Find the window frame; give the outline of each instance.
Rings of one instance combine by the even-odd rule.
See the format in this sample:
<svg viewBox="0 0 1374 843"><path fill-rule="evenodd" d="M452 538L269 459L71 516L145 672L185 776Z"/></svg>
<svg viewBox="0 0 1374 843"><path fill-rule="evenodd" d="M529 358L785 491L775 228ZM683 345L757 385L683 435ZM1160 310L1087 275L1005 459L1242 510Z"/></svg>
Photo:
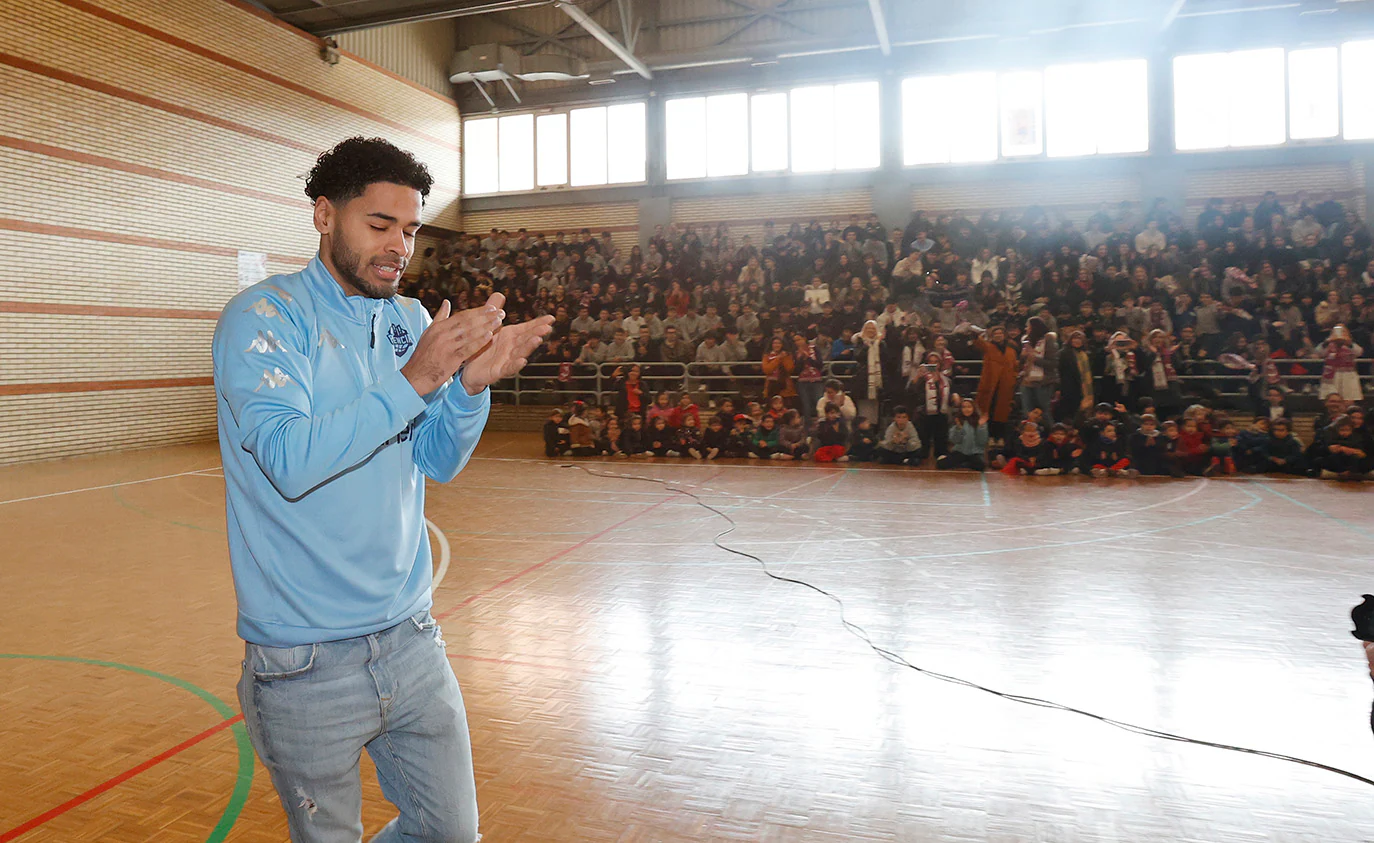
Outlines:
<svg viewBox="0 0 1374 843"><path fill-rule="evenodd" d="M903 75L895 81L903 91L907 84L930 78L992 73L994 78L995 130L996 156L990 160L906 163L906 96L899 94L901 112L896 125L901 135L902 169L907 170L956 167L1016 166L1034 162L1057 161L1081 161L1089 159L1119 159L1151 155L1153 123L1151 61L1148 57L1132 55L1124 57L1098 58L1071 61L1065 60L1041 63L1022 63L993 67L973 67L959 66ZM1142 62L1144 67L1145 95L1146 146L1143 150L1126 152L1097 152L1069 155L1050 155L1050 110L1048 106L1048 69L1062 65L1080 65L1115 64L1124 62ZM1039 122L1040 152L1007 154L1002 122L1004 77L1014 74L1036 74L1039 79L1040 96L1037 114Z"/></svg>
<svg viewBox="0 0 1374 843"><path fill-rule="evenodd" d="M684 93L664 98L664 136L661 145L664 180L666 184L688 184L720 181L733 179L810 178L878 172L882 167L883 102L881 79L870 76L849 78L837 78L823 81L799 80L792 83L761 88L747 88L733 87L705 92ZM795 166L795 152L792 134L792 91L796 89L834 87L851 84L872 84L878 86L876 125L879 157L876 165L863 167L839 167L832 162L831 169L796 171ZM705 176L668 177L667 126L666 113L669 102L694 99L708 100L713 97L743 94L746 98L746 144L747 172L734 175L710 175L708 159ZM755 150L754 99L759 96L776 96L781 98L784 116L781 132L787 165L778 169L755 169ZM702 107L709 111L709 103Z"/></svg>
<svg viewBox="0 0 1374 843"><path fill-rule="evenodd" d="M464 141L460 170L462 174L461 198L489 198L630 187L648 184L653 160L649 143L648 120L648 99L634 98L581 103L562 106L531 109L516 109L494 113L481 112L463 116L461 121ZM611 107L637 104L645 109L645 178L635 181L580 185L573 185L572 126L572 112L596 108L606 109ZM527 115L533 117L534 131L531 160L534 176L534 186L530 189L499 191L500 146L499 119ZM498 174L496 191L469 192L467 185L466 131L469 121L496 120L497 130L496 138L497 160L493 162ZM539 185L539 119L553 115L562 115L563 134L564 182L557 184ZM610 167L609 143L607 146L607 158L608 180Z"/></svg>

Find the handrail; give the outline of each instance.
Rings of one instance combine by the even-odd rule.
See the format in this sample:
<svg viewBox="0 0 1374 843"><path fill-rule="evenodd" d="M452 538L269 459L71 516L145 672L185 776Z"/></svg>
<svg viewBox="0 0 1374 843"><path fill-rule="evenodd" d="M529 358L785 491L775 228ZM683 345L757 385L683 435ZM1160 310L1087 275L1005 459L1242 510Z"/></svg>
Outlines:
<svg viewBox="0 0 1374 843"><path fill-rule="evenodd" d="M509 397L518 407L532 395L584 396L603 404L611 393L616 370L640 365L644 379L656 392L661 386L671 393L686 389L712 398L737 395L744 384L762 384L764 380L760 361L731 361L719 363L641 362L572 363L566 373L561 362L538 362L529 364L520 372L491 386L493 396ZM1215 359L1176 361L1175 368L1184 370L1175 376L1181 382L1213 382L1220 386L1241 384L1241 390L1232 392L1216 391L1217 396L1236 397L1246 395L1245 386L1252 381L1254 371L1229 368ZM1284 381L1316 382L1321 380L1322 358L1270 358L1281 369L1291 369L1301 365L1312 370L1304 373L1282 372ZM981 375L982 359L956 359L953 380L957 382L976 381ZM851 360L830 360L823 364L824 378L846 380L857 370L858 362ZM1374 356L1356 359L1357 372L1363 380L1372 376L1369 372L1359 370L1373 368Z"/></svg>

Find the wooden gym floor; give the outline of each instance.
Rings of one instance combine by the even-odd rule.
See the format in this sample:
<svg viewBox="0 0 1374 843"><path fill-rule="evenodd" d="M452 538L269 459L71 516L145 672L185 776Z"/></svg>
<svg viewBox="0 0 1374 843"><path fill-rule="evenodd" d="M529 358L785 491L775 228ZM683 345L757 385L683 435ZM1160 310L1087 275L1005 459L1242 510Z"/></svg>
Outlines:
<svg viewBox="0 0 1374 843"><path fill-rule="evenodd" d="M712 547L721 519L654 484L596 477L539 457L537 435L492 434L457 482L431 487L427 513L453 550L434 602L468 704L485 841L1322 841L1370 840L1374 792L1357 782L1296 765L1138 737L1073 715L1018 705L885 663L842 629L834 604L802 588L766 579L755 564ZM778 571L834 591L875 640L926 667L1171 731L1293 754L1374 775L1374 743L1367 725L1372 688L1346 612L1374 583L1368 559L1374 524L1365 487L1314 481L1020 479L899 469L620 460L579 466L671 479L732 514L741 527L725 540L762 556ZM0 469L0 841L285 841L283 815L237 724L234 686L239 669L217 450L208 444ZM391 815L365 762L366 828L375 832Z"/></svg>

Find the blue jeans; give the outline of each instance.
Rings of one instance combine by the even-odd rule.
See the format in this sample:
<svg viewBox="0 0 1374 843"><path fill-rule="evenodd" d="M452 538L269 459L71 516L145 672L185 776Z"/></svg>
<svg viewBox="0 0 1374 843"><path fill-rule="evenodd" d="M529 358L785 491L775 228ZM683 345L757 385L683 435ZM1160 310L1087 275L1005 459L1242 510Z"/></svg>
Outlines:
<svg viewBox="0 0 1374 843"><path fill-rule="evenodd" d="M238 693L246 726L257 754L266 766L287 815L292 843L359 843L363 835L359 757L364 748L374 761L383 793L401 813L373 839L374 843L475 843L478 817L470 740L462 696L447 657L438 623L424 611L386 630L357 638L278 649L247 642Z"/></svg>

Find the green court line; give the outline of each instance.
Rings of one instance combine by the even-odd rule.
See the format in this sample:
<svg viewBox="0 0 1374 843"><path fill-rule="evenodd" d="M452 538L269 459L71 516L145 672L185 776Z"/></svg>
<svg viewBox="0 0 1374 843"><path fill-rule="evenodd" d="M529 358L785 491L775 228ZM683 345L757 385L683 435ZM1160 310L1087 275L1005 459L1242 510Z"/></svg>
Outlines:
<svg viewBox="0 0 1374 843"><path fill-rule="evenodd" d="M244 725L240 722L231 727L238 750L238 769L235 785L223 814L204 843L222 843L236 822L249 797L254 773L254 759L253 750ZM68 656L20 654L0 654L0 659L26 660L71 663L111 668L153 678L194 694L227 720L239 713L213 694L183 679L148 669L116 662Z"/></svg>

